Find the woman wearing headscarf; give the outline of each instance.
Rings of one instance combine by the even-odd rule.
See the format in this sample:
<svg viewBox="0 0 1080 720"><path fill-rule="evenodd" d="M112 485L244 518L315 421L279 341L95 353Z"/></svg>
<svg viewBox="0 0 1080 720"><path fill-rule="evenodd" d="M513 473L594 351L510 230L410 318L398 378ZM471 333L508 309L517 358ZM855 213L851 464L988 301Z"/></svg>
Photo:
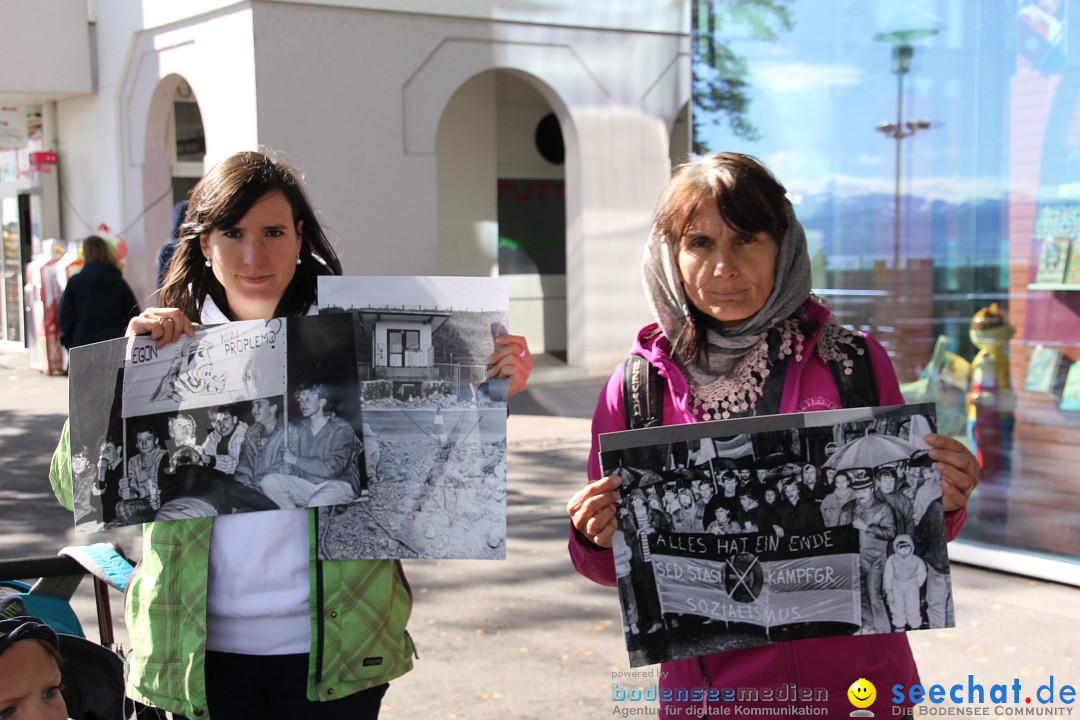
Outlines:
<svg viewBox="0 0 1080 720"><path fill-rule="evenodd" d="M718 153L678 168L662 193L644 258L644 285L656 322L640 330L631 352L644 356L665 381L662 418L666 425L726 418L903 403L895 373L883 348L873 339L842 327L824 304L811 296L811 271L805 236L781 185L756 159L735 153ZM914 661L904 633L807 639L770 644L663 663L660 690L727 688L827 688L826 712L831 716L850 712L846 689L857 678L883 678L909 686L919 682ZM570 554L577 570L599 584L616 584L611 554L619 477L600 475L598 434L627 429L623 392L623 367L619 366L605 385L594 413L588 484L570 499L567 510L572 520ZM973 455L952 438L931 434L926 439L941 475L948 538L956 537L964 521L966 500L977 483L978 465ZM662 702L660 717L684 717L701 712L703 702ZM873 709L879 717L894 714L888 695L880 694Z"/></svg>

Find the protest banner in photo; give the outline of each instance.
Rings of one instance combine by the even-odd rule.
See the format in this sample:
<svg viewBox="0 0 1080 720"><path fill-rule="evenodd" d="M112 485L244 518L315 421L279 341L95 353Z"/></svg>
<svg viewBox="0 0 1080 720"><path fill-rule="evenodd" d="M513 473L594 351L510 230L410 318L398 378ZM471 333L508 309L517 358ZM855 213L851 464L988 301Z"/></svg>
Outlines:
<svg viewBox="0 0 1080 720"><path fill-rule="evenodd" d="M601 463L604 473L621 475L614 553L625 637L632 667L785 640L954 626L940 478L933 469L923 437L936 426L933 404L769 416L643 429L600 435Z"/></svg>

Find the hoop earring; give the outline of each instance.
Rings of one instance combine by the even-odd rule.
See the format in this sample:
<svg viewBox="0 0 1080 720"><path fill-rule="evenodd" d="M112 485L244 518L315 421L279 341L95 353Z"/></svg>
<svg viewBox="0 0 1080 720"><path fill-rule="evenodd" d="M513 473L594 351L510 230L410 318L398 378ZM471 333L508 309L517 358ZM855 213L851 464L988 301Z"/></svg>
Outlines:
<svg viewBox="0 0 1080 720"><path fill-rule="evenodd" d="M211 268L212 266L211 260L208 256L205 260L204 265L207 268Z"/></svg>

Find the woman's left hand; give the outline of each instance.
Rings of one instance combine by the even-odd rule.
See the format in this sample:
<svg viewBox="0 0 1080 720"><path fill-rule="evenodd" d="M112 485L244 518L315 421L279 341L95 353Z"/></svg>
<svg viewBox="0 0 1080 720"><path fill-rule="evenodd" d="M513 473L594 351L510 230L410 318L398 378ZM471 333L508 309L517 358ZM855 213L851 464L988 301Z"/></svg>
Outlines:
<svg viewBox="0 0 1080 720"><path fill-rule="evenodd" d="M526 389L528 379L533 368L533 364L526 340L523 336L506 334L495 338L495 343L500 346L486 361L488 366L487 378L502 377L508 380L508 397Z"/></svg>
<svg viewBox="0 0 1080 720"><path fill-rule="evenodd" d="M966 506L971 495L978 483L979 465L974 455L960 442L950 437L933 433L925 436L925 440L931 447L929 454L931 459L935 461L935 469L940 473L943 505L946 512L956 510Z"/></svg>

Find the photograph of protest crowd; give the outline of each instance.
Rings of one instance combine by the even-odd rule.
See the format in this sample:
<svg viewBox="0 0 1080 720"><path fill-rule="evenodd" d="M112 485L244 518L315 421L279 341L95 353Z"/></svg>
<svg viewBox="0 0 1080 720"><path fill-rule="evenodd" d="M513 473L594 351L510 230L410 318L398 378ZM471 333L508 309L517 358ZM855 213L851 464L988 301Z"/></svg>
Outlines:
<svg viewBox="0 0 1080 720"><path fill-rule="evenodd" d="M954 626L940 482L920 438L934 429L934 406L929 404L753 418L631 431L600 436L604 473L622 476L614 552L627 647L634 666L778 641L830 635L880 633Z"/></svg>

